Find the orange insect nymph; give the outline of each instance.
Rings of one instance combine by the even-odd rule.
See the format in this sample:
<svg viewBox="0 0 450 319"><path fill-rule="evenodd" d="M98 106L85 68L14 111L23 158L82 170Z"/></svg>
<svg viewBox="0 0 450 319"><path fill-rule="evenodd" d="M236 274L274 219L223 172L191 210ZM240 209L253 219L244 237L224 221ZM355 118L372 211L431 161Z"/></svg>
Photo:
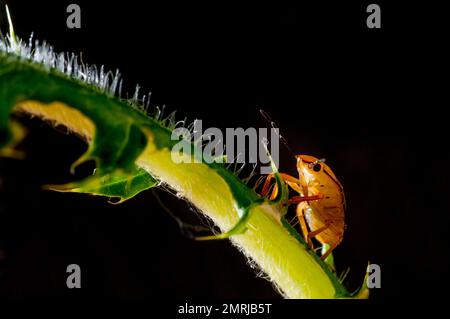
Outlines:
<svg viewBox="0 0 450 319"><path fill-rule="evenodd" d="M325 164L323 159L318 159L312 156L306 155L297 155L297 168L299 176L298 179L287 174L280 173L281 179L300 195L289 198L288 204L297 204L296 213L301 226L302 233L309 246L313 247L311 238L316 238L320 243L330 245L329 249L320 258L325 259L342 241L345 228L345 198L342 186L329 166ZM273 176L269 175L266 180L261 195L266 196L270 189L270 181ZM276 184L269 198L274 199L278 191Z"/></svg>
<svg viewBox="0 0 450 319"><path fill-rule="evenodd" d="M318 198L306 201L302 200L298 202L296 211L304 234L310 246L312 237L316 238L320 243L330 245L330 249L321 257L324 259L340 244L343 238L345 227L345 198L344 191L342 186L329 166L324 163L324 160L320 160L312 156L304 155L297 156L297 168L302 189L302 195L307 198ZM296 202L293 197L290 202ZM306 217L307 225L304 223ZM310 233L307 226L309 225Z"/></svg>

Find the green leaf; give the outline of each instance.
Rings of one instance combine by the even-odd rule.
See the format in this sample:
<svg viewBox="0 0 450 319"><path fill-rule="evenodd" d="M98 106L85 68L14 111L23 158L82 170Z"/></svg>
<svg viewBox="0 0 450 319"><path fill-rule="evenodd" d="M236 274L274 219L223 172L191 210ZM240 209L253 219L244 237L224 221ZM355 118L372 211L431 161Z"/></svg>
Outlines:
<svg viewBox="0 0 450 319"><path fill-rule="evenodd" d="M128 174L118 171L101 176L94 175L91 177L77 183L71 183L63 185L47 185L45 188L56 191L65 192L71 192L92 194L94 195L118 198L119 201L113 203L120 203L129 199L141 192L157 185L158 181L142 168L136 169L136 174Z"/></svg>

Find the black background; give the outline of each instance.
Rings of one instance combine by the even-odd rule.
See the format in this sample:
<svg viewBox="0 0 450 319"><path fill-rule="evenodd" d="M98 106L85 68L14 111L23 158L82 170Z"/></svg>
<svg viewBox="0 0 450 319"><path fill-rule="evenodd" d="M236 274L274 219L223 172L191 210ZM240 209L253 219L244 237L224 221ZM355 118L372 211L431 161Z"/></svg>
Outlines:
<svg viewBox="0 0 450 319"><path fill-rule="evenodd" d="M257 110L265 109L277 123L295 153L325 157L345 187L348 205L346 239L335 251L338 269L352 268L346 284L353 290L360 286L368 260L382 267L382 288L372 292L372 302L405 298L434 298L438 287L445 285L448 263L444 242L449 220L447 198L449 179L446 165L449 155L445 134L448 123L442 109L449 104L441 100L444 86L444 20L439 17L442 8L408 3L394 5L378 1L382 9L382 30L368 30L365 23L367 2L308 2L295 5L243 5L236 2L144 5L141 0L122 3L78 1L82 14L82 29L66 28L66 1L43 1L28 3L9 1L17 34L26 39L33 30L36 38L49 41L59 51L83 52L84 62L120 69L125 79L125 91L133 93L135 83L152 92L152 103L177 111L180 118L199 119L208 127L267 127ZM269 282L257 277L241 254L226 241L194 242L182 236L176 224L160 207L149 191L121 205L111 206L105 199L73 194L63 194L41 191L40 184L70 182L69 166L86 148L82 142L35 120L25 120L31 132L21 147L28 153L24 161L0 159L0 297L5 298L104 298L184 300L188 298L280 298ZM198 221L187 204L162 191L157 191L162 201L185 220ZM70 290L65 287L66 265L78 263L82 270L82 289ZM295 162L288 150L281 148L281 170L295 175Z"/></svg>

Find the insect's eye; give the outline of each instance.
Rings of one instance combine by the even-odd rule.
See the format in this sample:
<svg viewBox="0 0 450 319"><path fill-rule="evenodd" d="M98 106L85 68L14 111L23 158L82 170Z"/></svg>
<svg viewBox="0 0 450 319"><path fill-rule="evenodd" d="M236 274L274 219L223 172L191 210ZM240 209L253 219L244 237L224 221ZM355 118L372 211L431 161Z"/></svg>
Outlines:
<svg viewBox="0 0 450 319"><path fill-rule="evenodd" d="M320 163L316 163L315 165L314 163L313 170L315 172L319 172L322 168L321 164Z"/></svg>

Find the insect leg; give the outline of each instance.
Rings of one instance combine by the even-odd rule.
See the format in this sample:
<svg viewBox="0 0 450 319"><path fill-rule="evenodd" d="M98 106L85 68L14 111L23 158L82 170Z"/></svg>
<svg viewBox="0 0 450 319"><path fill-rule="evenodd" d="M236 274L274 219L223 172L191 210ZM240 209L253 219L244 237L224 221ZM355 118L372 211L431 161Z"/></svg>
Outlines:
<svg viewBox="0 0 450 319"><path fill-rule="evenodd" d="M263 188L261 192L261 196L264 197L269 193L270 189L270 183L273 177L273 175L272 174L268 174L264 183Z"/></svg>
<svg viewBox="0 0 450 319"><path fill-rule="evenodd" d="M301 187L301 181L298 179L288 174L283 173L279 173L280 176L282 180L288 184L292 189L298 193L303 195L303 191Z"/></svg>
<svg viewBox="0 0 450 319"><path fill-rule="evenodd" d="M330 223L327 223L326 225L315 230L307 234L308 240L316 236L327 229L330 225ZM323 254L322 253L321 259L324 260L326 259L337 246L340 243L338 242L334 242L327 251Z"/></svg>
<svg viewBox="0 0 450 319"><path fill-rule="evenodd" d="M271 201L275 201L279 194L279 189L282 184L280 182L285 182L287 186L291 187L295 191L301 195L303 195L303 191L299 180L294 177L284 173L278 173L276 174L268 174L265 179L265 180L261 194L262 197L267 197ZM292 202L288 200L288 193L286 188L281 196L285 198L285 206L295 203L299 203L303 201L310 201L322 198L322 195L311 196L307 197L302 196L298 196L294 198ZM276 183L271 187L271 182L275 177Z"/></svg>
<svg viewBox="0 0 450 319"><path fill-rule="evenodd" d="M299 185L299 184L287 181L285 182L295 191L300 194L303 194L303 191Z"/></svg>
<svg viewBox="0 0 450 319"><path fill-rule="evenodd" d="M282 173L280 173L281 178L285 181L288 182L294 183L296 184L300 184L300 180L288 174Z"/></svg>
<svg viewBox="0 0 450 319"><path fill-rule="evenodd" d="M303 202L318 200L323 199L324 196L321 194L316 194L318 195L308 196L294 196L290 199L289 200L289 204L297 204Z"/></svg>
<svg viewBox="0 0 450 319"><path fill-rule="evenodd" d="M323 260L330 268L334 273L336 272L333 255L332 254L328 254ZM324 255L330 249L330 245L326 243L323 243L321 249L321 254Z"/></svg>
<svg viewBox="0 0 450 319"><path fill-rule="evenodd" d="M272 193L269 199L273 201L274 200L275 200L278 194L278 186L276 183L273 188Z"/></svg>
<svg viewBox="0 0 450 319"><path fill-rule="evenodd" d="M301 204L298 204L296 209L296 213L301 226L301 228L304 238L307 242L308 246L312 249L314 248L310 237L309 236L309 232L307 224L305 219L304 212L303 208Z"/></svg>
<svg viewBox="0 0 450 319"><path fill-rule="evenodd" d="M327 229L329 229L328 228L330 224L328 222L326 225L317 229L313 231L308 233L307 237L307 241L310 242L312 237L313 238L316 237L316 236ZM322 255L321 259L324 260L328 255L328 254L326 255Z"/></svg>
<svg viewBox="0 0 450 319"><path fill-rule="evenodd" d="M270 183L273 177L274 177L273 174L268 174L270 175L267 175L265 182L262 189L261 194L262 197L266 197L270 191ZM269 197L270 200L274 200L277 197L278 193L278 185L276 184L274 184L271 195Z"/></svg>
<svg viewBox="0 0 450 319"><path fill-rule="evenodd" d="M327 229L328 229L329 225L330 224L326 224L326 225L317 229L313 231L308 234L308 238L312 238L316 236Z"/></svg>
<svg viewBox="0 0 450 319"><path fill-rule="evenodd" d="M339 244L336 242L331 245L331 246L321 257L322 260L325 260L337 246Z"/></svg>
<svg viewBox="0 0 450 319"><path fill-rule="evenodd" d="M300 185L300 180L290 175L283 173L279 173L279 175L283 181L284 181L293 189L298 193L302 193L302 191L299 185ZM270 183L273 177L274 177L273 174L269 174L266 178L263 188L261 192L261 196L264 197L269 193L270 189ZM272 195L274 194L272 192L271 199L276 197L276 195ZM274 189L274 191L277 186L275 183Z"/></svg>

